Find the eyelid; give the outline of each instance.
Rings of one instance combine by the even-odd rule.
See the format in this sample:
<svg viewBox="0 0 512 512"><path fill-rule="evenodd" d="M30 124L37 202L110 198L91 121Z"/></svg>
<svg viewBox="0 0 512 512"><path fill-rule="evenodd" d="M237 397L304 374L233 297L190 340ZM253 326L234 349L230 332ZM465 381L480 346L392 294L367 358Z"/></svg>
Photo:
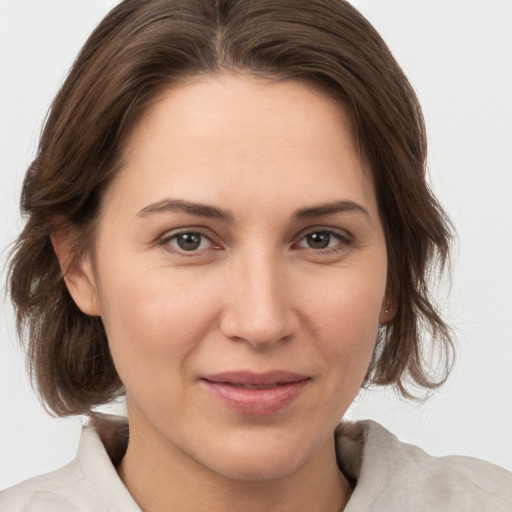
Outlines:
<svg viewBox="0 0 512 512"><path fill-rule="evenodd" d="M301 231L295 238L293 244L301 240L308 235L311 234L323 232L324 233L330 233L336 237L341 239L348 243L353 241L353 236L349 232L345 230L340 228L330 227L320 225L316 226L309 227Z"/></svg>
<svg viewBox="0 0 512 512"><path fill-rule="evenodd" d="M305 247L299 247L298 249L312 252L317 254L339 252L345 250L347 246L353 244L354 238L352 235L345 230L338 228L322 226L313 226L301 231L292 243L292 247L297 245L309 235L316 233L327 233L339 240L341 247L329 247L321 249L317 249Z"/></svg>
<svg viewBox="0 0 512 512"><path fill-rule="evenodd" d="M179 228L167 231L157 239L156 243L170 252L186 257L197 256L209 250L218 250L222 248L213 238L212 235L207 232L208 230L202 227L190 226ZM199 249L191 251L187 251L170 245L170 241L180 235L186 234L191 233L197 234L209 241L211 246L205 249Z"/></svg>
<svg viewBox="0 0 512 512"><path fill-rule="evenodd" d="M186 257L197 256L211 250L219 250L223 249L222 244L216 241L217 236L211 233L210 229L200 226L187 226L169 230L157 238L156 244L162 246L170 252ZM328 247L323 249L319 249L304 247L298 247L298 249L313 252L319 254L330 252L338 252L342 251L349 245L353 244L354 238L350 233L343 229L329 226L330 227L320 225L316 226L311 226L303 230L296 236L292 242L292 248L305 239L308 235L316 233L325 233L329 234L338 240L341 247ZM203 237L209 241L209 247L203 249L199 249L188 251L171 246L170 241L179 235L189 233L196 233Z"/></svg>

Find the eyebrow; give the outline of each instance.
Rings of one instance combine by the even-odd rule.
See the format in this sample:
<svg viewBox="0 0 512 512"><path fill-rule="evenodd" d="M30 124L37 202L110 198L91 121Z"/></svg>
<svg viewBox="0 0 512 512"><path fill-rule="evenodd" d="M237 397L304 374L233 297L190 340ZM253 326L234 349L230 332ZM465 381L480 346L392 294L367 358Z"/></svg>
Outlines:
<svg viewBox="0 0 512 512"><path fill-rule="evenodd" d="M145 217L151 214L160 213L166 213L181 212L201 217L211 218L231 223L234 221L233 215L216 207L200 203L177 199L167 199L151 204L141 210L137 215L137 217Z"/></svg>
<svg viewBox="0 0 512 512"><path fill-rule="evenodd" d="M315 206L298 209L294 214L294 218L297 220L303 220L318 217L332 215L337 213L350 212L354 212L363 214L371 224L372 220L371 217L367 209L358 203L347 200L340 201L336 201Z"/></svg>
<svg viewBox="0 0 512 512"><path fill-rule="evenodd" d="M138 212L137 217L145 217L152 214L180 212L190 214L196 216L221 220L230 223L234 223L234 217L231 213L211 205L178 199L166 199L149 205ZM299 209L294 212L293 217L296 220L304 220L346 212L354 212L363 214L371 224L371 217L367 209L358 203L347 200L341 200Z"/></svg>

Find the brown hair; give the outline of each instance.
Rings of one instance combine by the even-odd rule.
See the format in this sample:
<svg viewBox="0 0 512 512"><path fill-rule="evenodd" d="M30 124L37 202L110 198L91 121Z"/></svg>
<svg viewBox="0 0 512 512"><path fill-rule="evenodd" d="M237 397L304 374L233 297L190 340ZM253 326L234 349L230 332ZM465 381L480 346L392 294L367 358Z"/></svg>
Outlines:
<svg viewBox="0 0 512 512"><path fill-rule="evenodd" d="M101 318L84 315L69 296L49 235L64 228L78 234L75 256L77 262L92 243L102 192L116 172L124 143L138 119L163 90L187 77L224 71L250 73L269 77L304 81L325 91L345 106L352 119L355 138L375 184L389 255L388 294L395 315L392 321L380 330L374 357L367 375L367 383L394 384L408 397L407 383L431 390L444 381L452 364L453 348L447 327L434 308L429 293L429 276L444 266L449 250L450 224L425 181L426 138L421 110L412 88L380 36L357 10L342 0L125 0L111 11L88 39L53 103L40 140L37 156L27 172L22 197L22 209L28 220L15 245L10 266L9 283L20 335L26 336L29 369L45 406L57 415L92 413L93 407L108 402L124 392L112 360ZM445 364L438 380L430 376L424 351L438 345Z"/></svg>

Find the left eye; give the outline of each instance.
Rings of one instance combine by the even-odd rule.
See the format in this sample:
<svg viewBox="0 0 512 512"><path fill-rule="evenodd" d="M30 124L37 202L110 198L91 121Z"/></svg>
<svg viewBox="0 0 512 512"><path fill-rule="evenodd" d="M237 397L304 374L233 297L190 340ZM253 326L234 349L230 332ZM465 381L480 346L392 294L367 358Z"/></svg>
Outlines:
<svg viewBox="0 0 512 512"><path fill-rule="evenodd" d="M181 251L190 252L208 249L213 245L210 239L201 233L197 232L182 232L167 238L166 243L175 249Z"/></svg>
<svg viewBox="0 0 512 512"><path fill-rule="evenodd" d="M329 249L337 246L343 241L343 237L340 235L331 231L322 230L324 231L317 231L309 233L302 238L297 245L299 247L311 249L320 250Z"/></svg>

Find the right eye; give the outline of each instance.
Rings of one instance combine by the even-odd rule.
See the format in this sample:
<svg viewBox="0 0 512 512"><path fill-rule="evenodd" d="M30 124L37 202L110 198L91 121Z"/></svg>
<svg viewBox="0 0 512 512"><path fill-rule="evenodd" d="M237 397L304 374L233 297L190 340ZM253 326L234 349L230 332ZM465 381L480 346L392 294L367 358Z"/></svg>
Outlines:
<svg viewBox="0 0 512 512"><path fill-rule="evenodd" d="M178 252L186 252L188 253L201 251L211 249L215 247L212 241L207 236L202 233L194 231L185 231L166 237L162 242L163 245L168 245Z"/></svg>

